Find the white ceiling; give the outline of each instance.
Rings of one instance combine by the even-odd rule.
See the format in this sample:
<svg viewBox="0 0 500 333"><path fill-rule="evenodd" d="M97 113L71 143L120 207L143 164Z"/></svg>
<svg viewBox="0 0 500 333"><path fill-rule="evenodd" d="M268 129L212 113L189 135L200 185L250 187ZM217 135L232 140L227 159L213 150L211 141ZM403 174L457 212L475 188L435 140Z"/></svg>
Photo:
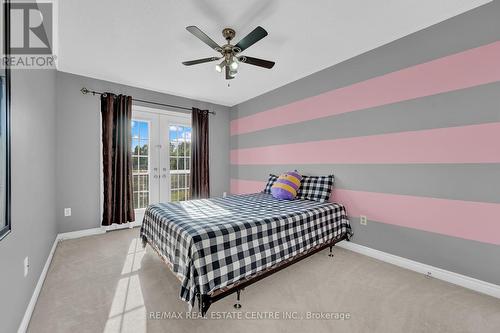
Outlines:
<svg viewBox="0 0 500 333"><path fill-rule="evenodd" d="M387 43L486 3L491 0L316 0L312 1L300 0L146 0L58 0L58 66L59 70L224 105L232 106ZM236 42L260 24L270 35L242 53L251 56L276 61L275 67L270 70L243 64L236 79L228 82L214 69L215 62L188 67L181 65L182 61L218 55L184 28L189 25L196 25L218 43L223 43L221 31L225 26L236 29Z"/></svg>

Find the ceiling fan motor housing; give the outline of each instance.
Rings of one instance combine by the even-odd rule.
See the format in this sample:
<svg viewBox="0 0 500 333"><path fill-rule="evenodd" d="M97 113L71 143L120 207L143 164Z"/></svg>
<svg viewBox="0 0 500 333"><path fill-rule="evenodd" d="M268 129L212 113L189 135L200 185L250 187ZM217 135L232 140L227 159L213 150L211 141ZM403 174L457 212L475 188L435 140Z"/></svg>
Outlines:
<svg viewBox="0 0 500 333"><path fill-rule="evenodd" d="M230 41L235 37L235 30L231 28L224 28L222 32L223 37L229 42Z"/></svg>

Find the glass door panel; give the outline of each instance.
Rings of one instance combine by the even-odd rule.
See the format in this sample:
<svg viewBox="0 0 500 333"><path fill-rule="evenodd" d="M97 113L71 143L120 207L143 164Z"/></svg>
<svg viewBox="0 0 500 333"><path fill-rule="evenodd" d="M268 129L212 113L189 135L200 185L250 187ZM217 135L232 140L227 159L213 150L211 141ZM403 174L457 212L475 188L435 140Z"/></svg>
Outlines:
<svg viewBox="0 0 500 333"><path fill-rule="evenodd" d="M170 164L170 176L171 180L170 195L170 201L182 201L190 199L189 187L190 167L191 134L191 127L184 124L172 124L169 126Z"/></svg>
<svg viewBox="0 0 500 333"><path fill-rule="evenodd" d="M132 165L133 185L134 207L136 209L146 208L149 204L149 164L150 128L149 130L150 125L149 121L137 119L132 121Z"/></svg>
<svg viewBox="0 0 500 333"><path fill-rule="evenodd" d="M132 170L133 192L133 201L136 217L135 222L142 222L143 215L145 210L149 205L158 201L158 160L155 143L155 138L158 134L158 126L157 117L148 113L138 112L134 111L131 124L132 142Z"/></svg>
<svg viewBox="0 0 500 333"><path fill-rule="evenodd" d="M190 115L184 114L143 111L141 107L135 107L133 113L133 120L131 124L132 136L133 201L136 215L136 221L142 222L145 209L152 204L160 202L169 202L190 200L189 188L190 184L191 146L191 132Z"/></svg>

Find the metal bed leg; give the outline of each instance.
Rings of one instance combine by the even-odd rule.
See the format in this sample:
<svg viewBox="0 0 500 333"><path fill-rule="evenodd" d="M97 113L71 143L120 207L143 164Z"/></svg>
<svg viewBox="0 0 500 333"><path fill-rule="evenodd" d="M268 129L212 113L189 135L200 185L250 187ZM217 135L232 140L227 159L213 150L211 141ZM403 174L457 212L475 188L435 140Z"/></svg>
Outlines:
<svg viewBox="0 0 500 333"><path fill-rule="evenodd" d="M334 257L333 250L333 245L330 245L329 250L330 248L329 255L328 256L333 258Z"/></svg>
<svg viewBox="0 0 500 333"><path fill-rule="evenodd" d="M202 295L198 293L197 295L198 299L199 311L202 315L202 317L205 317L207 312L210 307L212 302L211 298L207 295Z"/></svg>
<svg viewBox="0 0 500 333"><path fill-rule="evenodd" d="M196 293L196 295L198 302L198 306L199 312L201 312L202 314L203 307L201 295L200 293Z"/></svg>
<svg viewBox="0 0 500 333"><path fill-rule="evenodd" d="M240 303L240 297L241 289L238 289L237 292L237 299L235 305L234 303L234 307L235 309L239 309L243 306Z"/></svg>

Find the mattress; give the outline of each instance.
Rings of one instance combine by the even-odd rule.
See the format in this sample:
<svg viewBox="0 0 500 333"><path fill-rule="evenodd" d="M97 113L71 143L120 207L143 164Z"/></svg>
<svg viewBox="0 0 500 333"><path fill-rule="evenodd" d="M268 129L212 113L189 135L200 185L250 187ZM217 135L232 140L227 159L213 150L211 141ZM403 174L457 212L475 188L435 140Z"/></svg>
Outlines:
<svg viewBox="0 0 500 333"><path fill-rule="evenodd" d="M214 291L228 286L300 254L314 247L352 233L344 205L334 203L322 203L305 200L294 200L290 201L274 199L270 194L256 193L257 194L236 195L220 198L195 200L173 203L161 203L152 205L146 210L140 233L143 242L151 245L159 254L181 281L180 298L193 307L197 293L210 295Z"/></svg>

